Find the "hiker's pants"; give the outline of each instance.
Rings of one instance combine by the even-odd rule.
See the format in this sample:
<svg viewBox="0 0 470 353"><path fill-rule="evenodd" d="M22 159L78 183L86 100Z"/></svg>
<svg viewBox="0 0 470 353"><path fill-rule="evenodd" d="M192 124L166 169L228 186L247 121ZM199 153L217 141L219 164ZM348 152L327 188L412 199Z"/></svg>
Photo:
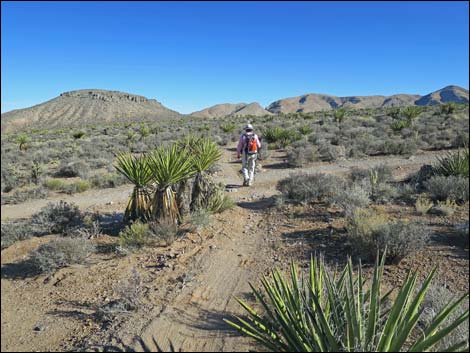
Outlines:
<svg viewBox="0 0 470 353"><path fill-rule="evenodd" d="M254 179L255 168L257 156L257 154L248 154L244 152L243 151L242 166L242 171L244 178L245 181L250 181L251 183Z"/></svg>

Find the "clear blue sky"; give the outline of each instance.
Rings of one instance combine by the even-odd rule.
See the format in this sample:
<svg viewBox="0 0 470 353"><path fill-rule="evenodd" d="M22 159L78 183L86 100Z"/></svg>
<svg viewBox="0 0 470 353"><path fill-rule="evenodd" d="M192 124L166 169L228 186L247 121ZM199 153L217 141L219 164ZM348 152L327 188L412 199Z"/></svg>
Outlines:
<svg viewBox="0 0 470 353"><path fill-rule="evenodd" d="M182 2L1 2L1 112L30 106L53 98L65 91L86 88L96 88L125 91L157 99L169 108L188 113L217 103L258 101L264 106L277 99L309 93L326 93L340 96L405 93L425 94L451 84L469 88L469 7L468 2L431 2Z"/></svg>

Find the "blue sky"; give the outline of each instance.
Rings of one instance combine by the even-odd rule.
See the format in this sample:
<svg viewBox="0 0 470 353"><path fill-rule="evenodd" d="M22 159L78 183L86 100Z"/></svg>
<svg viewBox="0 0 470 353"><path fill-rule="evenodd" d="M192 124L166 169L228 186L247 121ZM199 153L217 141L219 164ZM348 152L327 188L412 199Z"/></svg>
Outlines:
<svg viewBox="0 0 470 353"><path fill-rule="evenodd" d="M277 99L309 93L326 93L338 96L405 93L426 94L450 84L469 87L469 6L466 2L190 2L1 2L1 112L30 106L53 98L65 91L86 88L96 88L125 91L156 99L171 109L187 113L219 103L257 101L264 106Z"/></svg>

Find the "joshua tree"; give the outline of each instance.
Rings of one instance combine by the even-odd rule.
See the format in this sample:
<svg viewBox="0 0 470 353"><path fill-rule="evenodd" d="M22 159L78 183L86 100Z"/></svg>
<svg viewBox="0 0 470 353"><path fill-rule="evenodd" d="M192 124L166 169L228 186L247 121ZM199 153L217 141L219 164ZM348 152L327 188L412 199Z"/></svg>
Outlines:
<svg viewBox="0 0 470 353"><path fill-rule="evenodd" d="M421 114L423 110L421 107L414 106L410 106L403 109L402 112L405 117L410 123L413 127L415 119Z"/></svg>
<svg viewBox="0 0 470 353"><path fill-rule="evenodd" d="M134 189L127 206L124 216L124 221L127 222L139 219L145 220L149 216L151 209L151 195L147 188L152 180L152 171L149 166L148 160L145 155L138 157L133 156L132 154L126 153L118 156L115 167L117 171L124 175L130 182L134 184Z"/></svg>
<svg viewBox="0 0 470 353"><path fill-rule="evenodd" d="M23 135L22 135L17 138L17 142L19 145L19 149L24 151L28 148L27 143L29 142L29 138L27 136Z"/></svg>
<svg viewBox="0 0 470 353"><path fill-rule="evenodd" d="M345 118L345 116L346 110L344 108L340 108L334 111L334 118L337 123L341 123Z"/></svg>
<svg viewBox="0 0 470 353"><path fill-rule="evenodd" d="M187 150L180 148L176 143L168 147L161 147L157 149L149 155L149 165L152 171L152 175L153 179L157 185L152 207L152 215L158 221L165 221L178 222L179 214L175 191L173 189L178 183L191 177L195 174L193 164L193 160Z"/></svg>

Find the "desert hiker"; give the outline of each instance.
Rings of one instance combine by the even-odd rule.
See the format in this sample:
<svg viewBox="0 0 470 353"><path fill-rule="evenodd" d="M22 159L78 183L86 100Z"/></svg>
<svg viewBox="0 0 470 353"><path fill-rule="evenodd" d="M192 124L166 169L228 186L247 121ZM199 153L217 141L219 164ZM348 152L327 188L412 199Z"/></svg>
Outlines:
<svg viewBox="0 0 470 353"><path fill-rule="evenodd" d="M261 147L260 141L257 135L253 131L253 126L250 124L248 124L244 127L245 133L240 136L239 142L237 148L237 158L240 158L240 154L242 154L242 169L244 180L243 186L251 186L253 182L255 169L255 165L258 151Z"/></svg>

